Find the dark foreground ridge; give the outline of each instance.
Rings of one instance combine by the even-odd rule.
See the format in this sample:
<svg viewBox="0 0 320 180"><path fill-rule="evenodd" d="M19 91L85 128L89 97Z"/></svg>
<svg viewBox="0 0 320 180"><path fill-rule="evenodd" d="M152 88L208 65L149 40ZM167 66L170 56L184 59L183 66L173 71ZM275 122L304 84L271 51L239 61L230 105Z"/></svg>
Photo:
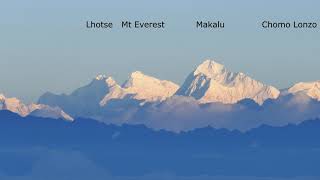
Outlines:
<svg viewBox="0 0 320 180"><path fill-rule="evenodd" d="M232 131L208 127L178 134L166 131L155 131L144 126L122 125L124 126L107 125L94 120L86 119L76 119L73 123L60 120L31 117L23 118L8 111L0 111L0 173L8 175L24 175L30 173L37 162L49 152L76 152L85 157L96 166L113 174L122 176L141 175L156 172L168 172L184 176L212 175L245 176L320 176L320 140L320 120L310 120L297 125L290 125L283 127L262 126L244 133L237 131ZM61 163L66 163L67 158Z"/></svg>

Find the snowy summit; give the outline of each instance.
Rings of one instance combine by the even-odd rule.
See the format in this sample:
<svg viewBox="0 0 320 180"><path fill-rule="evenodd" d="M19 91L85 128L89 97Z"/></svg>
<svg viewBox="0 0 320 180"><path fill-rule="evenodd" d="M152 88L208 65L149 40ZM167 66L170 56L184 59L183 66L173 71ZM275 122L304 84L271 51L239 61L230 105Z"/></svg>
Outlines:
<svg viewBox="0 0 320 180"><path fill-rule="evenodd" d="M320 101L320 81L316 81L312 82L301 82L294 85L290 88L288 89L288 93L295 94L304 94L310 97L319 101Z"/></svg>
<svg viewBox="0 0 320 180"><path fill-rule="evenodd" d="M227 70L223 65L211 60L206 60L201 64L188 76L186 80L176 94L184 96L191 96L203 103L220 102L226 104L232 104L244 99L252 99L257 103L261 105L266 99L275 99L279 96L280 92L274 87L265 85L260 82L253 79L243 73L234 73Z"/></svg>
<svg viewBox="0 0 320 180"><path fill-rule="evenodd" d="M108 94L104 97L100 103L101 106L105 105L109 101L113 99L122 99L126 97L131 97L129 98L137 100L147 102L162 101L171 96L176 92L179 86L170 81L162 80L146 75L139 71L137 71L132 73L127 81L121 86L117 85L112 88Z"/></svg>

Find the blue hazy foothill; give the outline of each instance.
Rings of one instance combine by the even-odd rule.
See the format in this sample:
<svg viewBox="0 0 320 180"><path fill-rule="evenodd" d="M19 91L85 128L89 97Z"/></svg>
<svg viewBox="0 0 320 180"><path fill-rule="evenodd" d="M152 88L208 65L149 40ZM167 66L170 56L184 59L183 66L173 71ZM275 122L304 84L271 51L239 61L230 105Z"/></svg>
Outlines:
<svg viewBox="0 0 320 180"><path fill-rule="evenodd" d="M78 161L78 159L59 159L60 155L70 154L74 157L80 156L87 161L81 162L86 165L93 163L96 168L116 176L142 176L153 172L170 173L181 176L191 177L204 175L213 176L246 176L271 177L320 176L320 140L320 120L309 120L297 125L289 125L282 127L273 127L265 125L246 132L234 131L223 129L215 129L211 127L202 128L187 132L175 133L162 130L155 131L142 125L108 125L89 119L76 119L72 122L53 119L35 117L29 116L24 118L9 111L0 111L0 173L9 176L28 176L38 164L41 159L49 158L47 163L41 164L42 168L52 168L50 163L55 162L54 167L59 167L65 170L72 167L60 167L63 163L71 164ZM58 158L57 162L50 160L52 154ZM81 174L86 172L77 172Z"/></svg>

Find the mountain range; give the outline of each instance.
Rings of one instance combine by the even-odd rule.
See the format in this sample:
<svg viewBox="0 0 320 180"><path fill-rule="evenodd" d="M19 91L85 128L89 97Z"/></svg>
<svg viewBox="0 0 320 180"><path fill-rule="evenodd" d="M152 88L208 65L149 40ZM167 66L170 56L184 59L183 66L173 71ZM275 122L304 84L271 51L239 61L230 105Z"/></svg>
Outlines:
<svg viewBox="0 0 320 180"><path fill-rule="evenodd" d="M0 179L33 179L88 179L179 179L180 175L188 179L273 179L277 177L281 179L319 179L320 153L320 119L320 82L301 82L281 91L272 86L264 84L242 73L233 73L217 62L208 60L197 67L187 77L181 86L169 81L157 79L137 71L132 73L126 82L120 85L111 77L104 75L97 75L91 82L69 94L58 95L48 92L42 95L37 103L25 104L16 98L9 98L0 94Z"/></svg>
<svg viewBox="0 0 320 180"><path fill-rule="evenodd" d="M320 102L320 82L300 82L284 90L279 90L272 86L264 84L240 72L236 73L230 71L222 65L212 60L206 60L191 72L181 86L166 80L162 80L146 75L139 71L133 72L125 83L120 85L111 77L104 75L98 75L87 85L75 90L70 94L64 94L58 95L48 92L40 97L37 104L25 105L17 99L0 96L0 109L6 109L24 116L30 115L61 118L68 120L79 117L92 118L107 123L121 124L125 123L132 124L143 124L155 129L164 129L176 131L181 131L204 127L208 125L219 128L246 130L265 124L281 126L291 123L299 123L305 120L320 117Z"/></svg>

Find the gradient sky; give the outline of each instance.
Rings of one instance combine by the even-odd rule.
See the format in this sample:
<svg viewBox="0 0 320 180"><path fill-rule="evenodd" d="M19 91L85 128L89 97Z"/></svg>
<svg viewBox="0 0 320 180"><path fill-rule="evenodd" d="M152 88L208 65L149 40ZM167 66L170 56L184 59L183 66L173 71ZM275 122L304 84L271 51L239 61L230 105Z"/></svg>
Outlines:
<svg viewBox="0 0 320 180"><path fill-rule="evenodd" d="M0 14L0 91L9 96L16 96L28 102L35 101L43 92L50 91L56 93L69 93L74 89L86 84L97 74L101 73L113 76L120 84L126 79L132 71L139 70L147 74L163 79L167 79L181 84L187 75L202 61L209 58L217 60L233 71L241 71L265 83L274 85L278 88L285 88L299 81L310 81L320 79L320 27L315 30L264 30L259 26L263 20L290 21L297 20L316 21L320 24L320 1L314 0L299 1L291 0L284 1L274 0L219 1L207 0L157 0L119 0L115 1L101 0L90 1L80 0L57 0L53 1L45 0L31 0L27 1L12 0L1 1ZM166 30L150 31L124 30L117 28L111 30L89 30L84 27L87 20L110 21L118 25L121 20L167 21ZM195 20L223 20L226 24L226 28L220 31L204 30L195 29Z"/></svg>

